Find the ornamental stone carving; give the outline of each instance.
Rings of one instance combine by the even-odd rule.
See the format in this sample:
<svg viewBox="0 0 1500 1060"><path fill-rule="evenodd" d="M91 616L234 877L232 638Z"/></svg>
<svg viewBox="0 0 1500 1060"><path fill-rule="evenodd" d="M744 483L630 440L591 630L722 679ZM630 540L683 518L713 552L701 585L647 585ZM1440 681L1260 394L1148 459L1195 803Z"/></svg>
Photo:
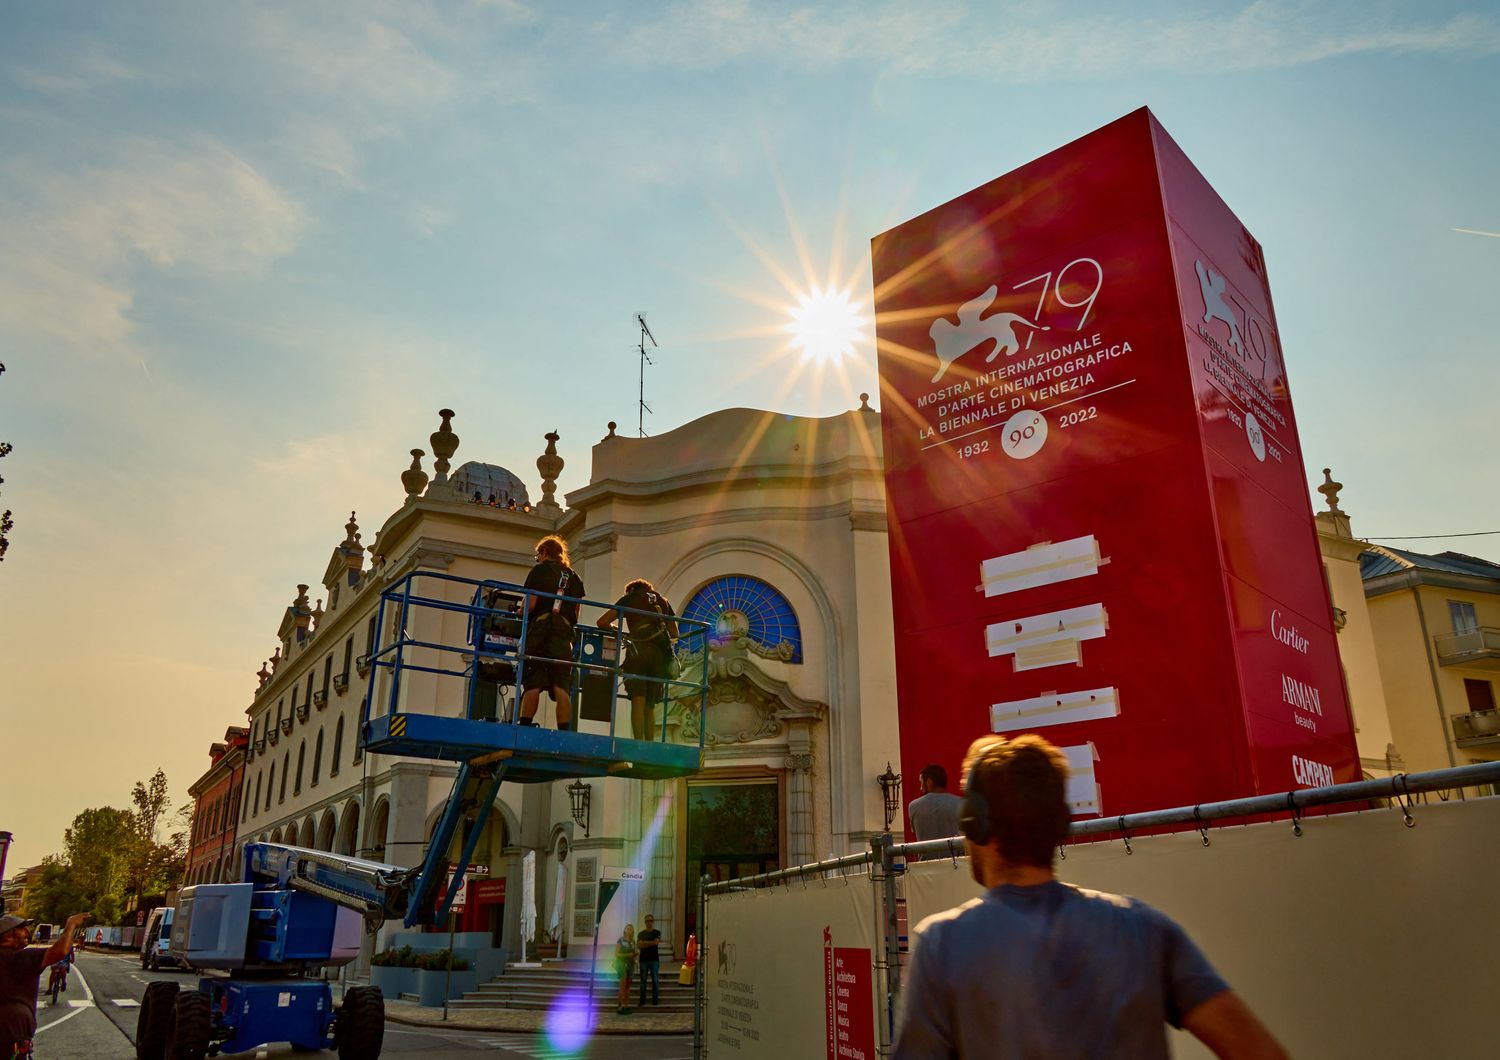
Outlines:
<svg viewBox="0 0 1500 1060"><path fill-rule="evenodd" d="M421 467L421 458L426 454L420 449L412 449L410 452L413 459L409 468L401 473L403 487L409 498L415 498L421 495L428 482L428 475Z"/></svg>
<svg viewBox="0 0 1500 1060"><path fill-rule="evenodd" d="M430 435L429 439L432 452L436 458L434 469L436 475L433 485L447 484L451 457L456 453L460 440L451 428L451 420L455 414L452 409L442 409L438 411L442 420L439 429Z"/></svg>
<svg viewBox="0 0 1500 1060"><path fill-rule="evenodd" d="M557 452L556 443L561 438L555 429L545 435L547 445L543 455L537 459L536 465L542 477L542 490L543 496L537 507L542 513L554 513L561 510L554 497L556 490L556 480L566 464Z"/></svg>

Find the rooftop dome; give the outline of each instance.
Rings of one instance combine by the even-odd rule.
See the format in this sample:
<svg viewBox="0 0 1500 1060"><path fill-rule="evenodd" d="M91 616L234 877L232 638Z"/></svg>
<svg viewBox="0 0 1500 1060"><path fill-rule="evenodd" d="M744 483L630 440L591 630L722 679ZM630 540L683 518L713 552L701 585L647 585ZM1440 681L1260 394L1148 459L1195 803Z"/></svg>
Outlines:
<svg viewBox="0 0 1500 1060"><path fill-rule="evenodd" d="M518 477L504 467L473 461L461 465L450 478L456 492L467 498L472 498L477 492L481 500L487 502L493 495L497 502L503 505L512 499L519 506L530 502L526 486Z"/></svg>

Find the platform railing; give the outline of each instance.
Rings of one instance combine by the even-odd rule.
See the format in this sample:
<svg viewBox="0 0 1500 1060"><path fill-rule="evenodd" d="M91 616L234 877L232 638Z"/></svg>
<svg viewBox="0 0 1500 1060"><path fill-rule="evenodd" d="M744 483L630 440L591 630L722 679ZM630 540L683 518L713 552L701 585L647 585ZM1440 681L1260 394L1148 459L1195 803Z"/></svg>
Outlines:
<svg viewBox="0 0 1500 1060"><path fill-rule="evenodd" d="M710 627L707 622L617 606L613 603L547 593L492 579L477 580L433 571L414 571L383 591L377 611L374 645L368 655L370 692L362 708L361 728L374 716L415 711L403 701L407 675L416 673L465 682L463 716L477 720L475 705L482 662L513 667L513 676L496 683L496 716L483 719L512 724L519 706L517 693L502 713L503 685L523 690L527 665L557 665L559 660L527 653L523 650L536 619L523 602L529 597L579 606L579 619L573 629L574 657L568 662L575 729L582 716L586 690L592 700L599 688L586 689L586 678L608 678L609 735L623 736L618 720L621 699L622 680L640 681L660 689L653 699L652 712L657 715L657 741L669 741L668 716L672 700L695 701L699 712L698 747L704 746L707 672L699 665L692 674L660 678L626 673L622 668L629 634L623 628L629 615L672 621L679 631L673 658L704 656ZM444 614L464 617L465 632L461 643L431 638L429 617ZM486 626L496 622L513 623L515 648L490 649L485 640ZM619 621L607 630L581 621L587 608L616 612ZM449 585L467 589L468 601L455 600L437 593ZM522 602L519 613L484 603L486 598ZM585 647L613 647L613 652L598 651L592 660L583 657Z"/></svg>

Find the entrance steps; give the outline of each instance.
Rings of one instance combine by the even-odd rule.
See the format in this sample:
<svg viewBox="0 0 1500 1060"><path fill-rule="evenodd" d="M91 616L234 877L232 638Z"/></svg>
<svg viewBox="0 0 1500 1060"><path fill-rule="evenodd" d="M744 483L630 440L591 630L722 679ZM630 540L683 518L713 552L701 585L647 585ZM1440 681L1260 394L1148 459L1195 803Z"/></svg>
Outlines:
<svg viewBox="0 0 1500 1060"><path fill-rule="evenodd" d="M544 962L541 968L508 967L504 974L465 994L463 998L449 1003L450 1009L508 1009L547 1011L564 999L586 999L589 991L589 962L575 958ZM680 985L677 979L679 962L664 962L662 966L660 1005L646 1005L649 1011L692 1013L694 998L693 987ZM599 1011L614 1011L618 998L618 981L611 963L601 960L594 979L594 1008ZM632 982L629 1007L636 1008L639 997L639 979Z"/></svg>

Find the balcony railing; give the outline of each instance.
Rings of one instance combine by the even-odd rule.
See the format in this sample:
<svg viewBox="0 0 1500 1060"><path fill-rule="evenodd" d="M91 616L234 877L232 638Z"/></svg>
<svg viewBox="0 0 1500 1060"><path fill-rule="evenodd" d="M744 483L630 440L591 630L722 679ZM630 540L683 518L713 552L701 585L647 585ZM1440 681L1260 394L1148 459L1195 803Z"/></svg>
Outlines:
<svg viewBox="0 0 1500 1060"><path fill-rule="evenodd" d="M281 731L289 736L293 732L294 718L289 715L281 720ZM306 707L305 705L298 709L305 711Z"/></svg>
<svg viewBox="0 0 1500 1060"><path fill-rule="evenodd" d="M294 709L297 720L306 721L310 712L309 704L305 703L296 706ZM288 720L288 728L285 730L290 734L291 730Z"/></svg>
<svg viewBox="0 0 1500 1060"><path fill-rule="evenodd" d="M328 695L327 691L319 690L314 693L313 698L313 705L320 711L324 709L327 703Z"/></svg>
<svg viewBox="0 0 1500 1060"><path fill-rule="evenodd" d="M1494 743L1500 743L1500 710L1488 710L1452 716L1451 719L1455 742L1462 746L1471 746Z"/></svg>
<svg viewBox="0 0 1500 1060"><path fill-rule="evenodd" d="M363 678L368 676L371 664L369 654L363 654L358 657L356 661L356 667L358 675Z"/></svg>
<svg viewBox="0 0 1500 1060"><path fill-rule="evenodd" d="M1473 629L1451 633L1438 634L1433 637L1434 646L1440 664L1468 666L1489 669L1500 669L1500 629L1492 627L1478 627Z"/></svg>
<svg viewBox="0 0 1500 1060"><path fill-rule="evenodd" d="M348 689L349 679L347 674L338 674L333 679L333 686L336 694L343 695Z"/></svg>

